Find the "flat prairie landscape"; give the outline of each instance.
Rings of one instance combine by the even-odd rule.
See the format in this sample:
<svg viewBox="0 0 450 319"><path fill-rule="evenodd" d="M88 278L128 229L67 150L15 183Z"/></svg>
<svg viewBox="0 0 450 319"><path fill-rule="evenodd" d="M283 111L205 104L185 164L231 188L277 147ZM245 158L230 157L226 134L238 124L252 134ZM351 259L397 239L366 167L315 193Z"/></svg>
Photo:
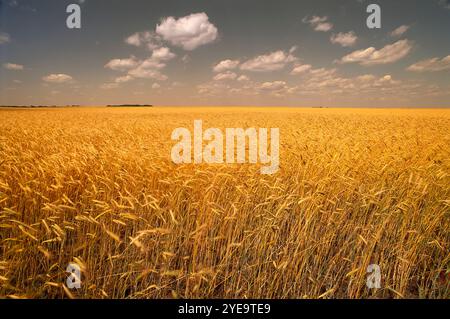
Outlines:
<svg viewBox="0 0 450 319"><path fill-rule="evenodd" d="M448 298L450 294L450 109L337 109L279 108L186 108L165 107L143 108L85 108L49 109L0 109L0 298ZM178 127L192 128L195 119L202 119L204 127L280 128L280 169L274 175L262 175L257 164L174 164L169 156L175 141L171 141L171 132ZM81 267L81 289L66 288L66 269L70 262ZM372 264L380 265L381 289L369 289L366 285L367 267Z"/></svg>

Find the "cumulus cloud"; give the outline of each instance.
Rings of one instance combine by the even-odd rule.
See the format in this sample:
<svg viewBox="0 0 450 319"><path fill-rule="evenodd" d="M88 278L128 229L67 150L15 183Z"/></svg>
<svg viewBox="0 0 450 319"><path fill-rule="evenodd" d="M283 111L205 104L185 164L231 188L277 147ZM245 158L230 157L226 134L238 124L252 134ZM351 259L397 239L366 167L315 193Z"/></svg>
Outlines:
<svg viewBox="0 0 450 319"><path fill-rule="evenodd" d="M52 83L65 83L70 82L74 79L69 75L65 74L50 74L42 78L45 82Z"/></svg>
<svg viewBox="0 0 450 319"><path fill-rule="evenodd" d="M170 51L170 49L166 47L160 47L162 48L155 49L152 53L152 59L162 61L168 61L176 57L176 55Z"/></svg>
<svg viewBox="0 0 450 319"><path fill-rule="evenodd" d="M245 62L240 66L241 70L249 71L262 72L267 72L279 70L283 69L287 64L293 62L298 59L292 55L281 50L279 50L265 55L261 55L249 60Z"/></svg>
<svg viewBox="0 0 450 319"><path fill-rule="evenodd" d="M272 82L265 82L261 84L260 88L264 90L270 90L268 91L278 90L286 88L287 84L285 81L274 81Z"/></svg>
<svg viewBox="0 0 450 319"><path fill-rule="evenodd" d="M326 32L327 32L333 29L333 24L328 21L328 17L326 16L322 17L318 16L314 16L310 18L305 16L302 20L303 23L306 23L310 25L315 31Z"/></svg>
<svg viewBox="0 0 450 319"><path fill-rule="evenodd" d="M231 87L223 82L215 82L211 83L207 83L198 85L197 88L199 94L207 96L215 96L225 94L225 93L230 91Z"/></svg>
<svg viewBox="0 0 450 319"><path fill-rule="evenodd" d="M117 83L125 83L133 80L134 79L133 77L129 75L124 75L126 76L117 77L114 82Z"/></svg>
<svg viewBox="0 0 450 319"><path fill-rule="evenodd" d="M249 77L245 75L242 75L238 77L237 80L237 81L242 82L250 81L250 78Z"/></svg>
<svg viewBox="0 0 450 319"><path fill-rule="evenodd" d="M2 32L0 32L0 44L4 44L10 42L10 38L9 34Z"/></svg>
<svg viewBox="0 0 450 319"><path fill-rule="evenodd" d="M335 44L339 44L344 47L348 47L353 46L356 42L358 38L354 32L352 31L351 31L347 33L343 33L333 34L330 38L331 43Z"/></svg>
<svg viewBox="0 0 450 319"><path fill-rule="evenodd" d="M301 74L306 72L312 68L312 66L308 64L296 64L290 74L292 75L296 75Z"/></svg>
<svg viewBox="0 0 450 319"><path fill-rule="evenodd" d="M11 63L7 63L3 64L4 65L2 66L6 69L10 70L19 71L24 69L24 66L22 65Z"/></svg>
<svg viewBox="0 0 450 319"><path fill-rule="evenodd" d="M143 41L140 33L136 33L126 38L125 41L127 44L139 47L140 46L142 45Z"/></svg>
<svg viewBox="0 0 450 319"><path fill-rule="evenodd" d="M153 79L163 81L168 79L168 77L159 71L166 67L166 62L176 57L176 55L170 51L170 49L166 47L161 47L153 50L151 57L143 60L139 60L133 56L125 59L112 59L104 66L107 68L118 71L127 72L127 74L116 79L114 83L122 83L130 81L134 78L149 79Z"/></svg>
<svg viewBox="0 0 450 319"><path fill-rule="evenodd" d="M149 79L153 79L162 81L167 80L168 77L160 72L161 69L165 67L165 64L158 61L152 58L149 58L139 63L137 67L132 69L128 71L128 75L136 78Z"/></svg>
<svg viewBox="0 0 450 319"><path fill-rule="evenodd" d="M450 70L450 55L447 56L441 59L437 58L433 58L420 61L408 67L407 70L417 72L435 72L439 71Z"/></svg>
<svg viewBox="0 0 450 319"><path fill-rule="evenodd" d="M231 70L236 68L240 63L240 61L238 60L232 60L228 59L220 62L216 65L213 67L213 71L219 73L219 72L223 72L227 70Z"/></svg>
<svg viewBox="0 0 450 319"><path fill-rule="evenodd" d="M206 13L202 12L203 13L195 13L181 18L169 17L163 19L161 23L156 26L156 33L162 37L161 38L175 46L182 47L184 50L191 51L201 46L212 42L216 40L218 36L218 30L209 20L209 18Z"/></svg>
<svg viewBox="0 0 450 319"><path fill-rule="evenodd" d="M164 81L168 79L168 77L160 72L159 70L155 69L147 68L143 65L140 65L140 66L136 68L129 71L128 74L129 75L136 78L149 79L153 79L161 81Z"/></svg>
<svg viewBox="0 0 450 319"><path fill-rule="evenodd" d="M413 45L411 41L407 40L401 40L386 46L379 50L376 50L373 46L366 49L360 50L355 51L343 57L338 63L358 63L364 66L387 64L395 62L407 56L411 52Z"/></svg>
<svg viewBox="0 0 450 319"><path fill-rule="evenodd" d="M272 96L274 96L280 98L287 96L287 95L295 93L297 89L297 87L291 87L284 81L274 81L270 82L265 82L255 87L256 92L263 93L267 93Z"/></svg>
<svg viewBox="0 0 450 319"><path fill-rule="evenodd" d="M156 60L153 56L142 61L139 61L138 66L139 67L145 69L151 69L160 70L166 67L166 64L157 59Z"/></svg>
<svg viewBox="0 0 450 319"><path fill-rule="evenodd" d="M231 80L233 80L237 78L237 74L233 72L229 71L226 72L217 74L218 75L215 75L213 79L216 81Z"/></svg>
<svg viewBox="0 0 450 319"><path fill-rule="evenodd" d="M330 69L324 68L321 68L317 69L312 69L309 71L310 79L311 80L327 80L332 79L336 77L337 69L335 68Z"/></svg>
<svg viewBox="0 0 450 319"><path fill-rule="evenodd" d="M369 74L367 74L351 78L344 77L339 75L336 68L329 69L325 68L320 68L318 69L310 69L304 76L304 80L299 89L301 94L317 94L321 95L326 94L352 94L356 92L359 94L362 92L372 93L381 91L386 92L395 92L395 90L402 83L393 79L391 75L387 75L379 77Z"/></svg>
<svg viewBox="0 0 450 319"><path fill-rule="evenodd" d="M163 81L169 78L160 71L166 67L166 63L177 56L164 44L166 42L189 51L193 50L202 45L212 42L217 38L218 34L217 28L210 22L208 16L204 13L195 13L181 18L169 17L162 19L161 23L157 25L155 31L147 31L137 32L129 36L125 39L125 43L138 47L145 47L153 52L150 58L139 60L133 56L125 59L114 59L108 62L104 67L117 71L128 72L124 76L116 79L115 84L122 83L130 80L134 78L151 79ZM188 62L189 57L185 54L182 59L184 63Z"/></svg>
<svg viewBox="0 0 450 319"><path fill-rule="evenodd" d="M261 82L245 81L241 82L237 81L213 81L197 86L199 95L203 97L222 97L227 96L234 97L238 94L245 96L264 96L266 95L278 98L284 98L293 95L308 99L318 97L322 99L326 97L336 99L342 98L345 99L349 97L368 100L377 99L381 96L385 98L396 99L408 99L412 96L423 96L440 95L445 94L445 90L437 86L433 87L424 84L413 80L409 80L404 82L396 79L391 74L387 74L380 76L371 74L367 74L351 77L346 77L339 74L337 68L313 68L311 67L299 74L297 86L293 86L284 80Z"/></svg>
<svg viewBox="0 0 450 319"><path fill-rule="evenodd" d="M138 47L146 46L148 49L153 50L161 46L162 46L162 44L161 37L154 32L148 31L144 31L140 32L137 32L131 35L125 39L125 42L130 45Z"/></svg>
<svg viewBox="0 0 450 319"><path fill-rule="evenodd" d="M253 82L246 76L243 75L238 77L238 81L229 82L221 81L214 81L197 86L199 94L203 96L223 96L229 94L234 94L232 95L241 94L247 96L258 96L264 94L266 94L277 97L283 97L289 94L293 94L298 87L290 87L288 83L283 80L262 82Z"/></svg>
<svg viewBox="0 0 450 319"><path fill-rule="evenodd" d="M120 59L120 58L110 60L105 66L107 68L117 71L124 71L129 70L135 67L138 63L137 59L133 56L129 57L131 58Z"/></svg>
<svg viewBox="0 0 450 319"><path fill-rule="evenodd" d="M390 33L391 37L399 37L401 36L409 30L410 26L406 25L403 25L397 28L393 31Z"/></svg>
<svg viewBox="0 0 450 319"><path fill-rule="evenodd" d="M149 79L153 79L161 81L164 81L168 79L168 77L159 71L166 67L165 62L174 58L175 54L171 53L168 48L163 47L159 49L154 50L151 57L142 61L139 61L136 67L128 71L128 75L137 78Z"/></svg>

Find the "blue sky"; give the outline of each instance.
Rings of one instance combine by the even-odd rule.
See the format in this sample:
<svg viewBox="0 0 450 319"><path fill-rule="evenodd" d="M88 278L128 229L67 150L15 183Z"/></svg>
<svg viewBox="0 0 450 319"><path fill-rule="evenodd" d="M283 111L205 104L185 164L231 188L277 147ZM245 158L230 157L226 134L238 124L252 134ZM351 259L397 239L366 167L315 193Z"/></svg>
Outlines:
<svg viewBox="0 0 450 319"><path fill-rule="evenodd" d="M382 29L368 29L366 7L373 1L355 0L276 1L234 0L177 1L111 0L60 1L52 0L1 0L0 9L0 104L71 104L94 105L129 103L146 103L162 105L262 105L384 107L450 107L450 3L445 0L419 0L375 1L381 8ZM81 6L82 29L68 29L66 25L66 6L75 2Z"/></svg>

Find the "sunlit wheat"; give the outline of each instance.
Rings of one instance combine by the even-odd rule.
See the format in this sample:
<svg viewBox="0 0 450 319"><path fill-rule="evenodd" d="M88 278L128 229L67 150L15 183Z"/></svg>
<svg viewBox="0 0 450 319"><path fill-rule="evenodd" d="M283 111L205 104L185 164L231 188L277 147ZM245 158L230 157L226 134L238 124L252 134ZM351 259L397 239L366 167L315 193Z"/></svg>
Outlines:
<svg viewBox="0 0 450 319"><path fill-rule="evenodd" d="M449 297L449 282L441 279L450 265L450 112L445 110L384 110L251 108L181 108L123 109L87 108L44 110L0 110L0 297L21 298L385 298L417 297L444 298ZM170 161L171 131L177 127L190 127L195 119L202 119L207 127L280 127L280 171L273 175L261 175L256 164L176 165ZM82 271L82 289L72 290L65 287L66 267L71 262L78 264ZM382 289L370 290L366 287L366 267L374 263L381 267Z"/></svg>

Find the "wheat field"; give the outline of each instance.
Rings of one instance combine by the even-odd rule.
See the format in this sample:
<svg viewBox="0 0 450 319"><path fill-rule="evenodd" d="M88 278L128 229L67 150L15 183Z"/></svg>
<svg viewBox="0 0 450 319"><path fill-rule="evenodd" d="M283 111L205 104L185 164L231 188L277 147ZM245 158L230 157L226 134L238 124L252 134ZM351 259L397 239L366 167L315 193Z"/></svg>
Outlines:
<svg viewBox="0 0 450 319"><path fill-rule="evenodd" d="M227 108L190 108L157 107L141 108L0 109L0 298L448 298L450 294L449 276L450 256L450 110L363 109ZM280 169L275 175L261 175L257 164L173 164L170 158L171 132L178 127L191 128L194 119L202 119L205 127L280 127ZM81 289L68 289L66 267L71 261L82 268ZM382 276L380 289L368 289L366 267L371 264L379 264Z"/></svg>

